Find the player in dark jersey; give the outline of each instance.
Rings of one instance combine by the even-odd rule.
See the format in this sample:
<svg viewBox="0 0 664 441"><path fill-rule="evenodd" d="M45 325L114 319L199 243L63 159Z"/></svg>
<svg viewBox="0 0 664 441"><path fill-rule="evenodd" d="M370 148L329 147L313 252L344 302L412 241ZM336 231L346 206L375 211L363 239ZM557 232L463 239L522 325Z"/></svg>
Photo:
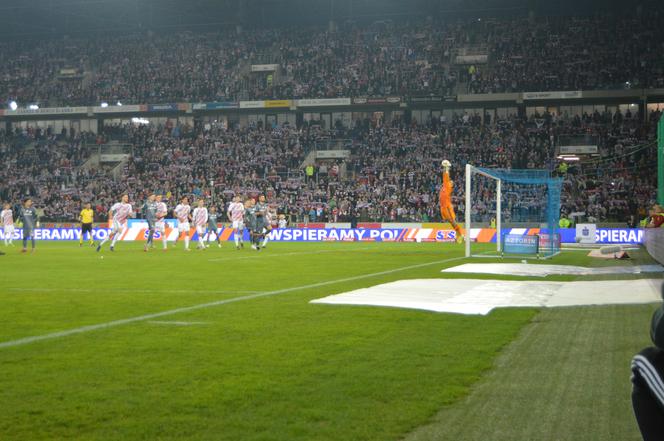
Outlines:
<svg viewBox="0 0 664 441"><path fill-rule="evenodd" d="M264 249L268 241L268 237L267 235L272 228L271 225L271 219L268 205L266 199L265 195L260 195L256 207L257 220L261 225L257 225L257 229L260 229L260 233L263 240L257 244L257 246Z"/></svg>
<svg viewBox="0 0 664 441"><path fill-rule="evenodd" d="M142 208L142 214L148 225L148 235L146 243L144 247L144 251L147 252L150 247L154 247L153 239L154 239L155 228L157 208L156 195L152 193L145 202Z"/></svg>
<svg viewBox="0 0 664 441"><path fill-rule="evenodd" d="M252 244L252 249L257 250L261 249L256 246L256 240L259 240L261 238L256 233L257 227L256 208L254 199L250 198L245 203L245 213L244 217L245 225L249 232L250 236L250 241Z"/></svg>
<svg viewBox="0 0 664 441"><path fill-rule="evenodd" d="M34 232L35 228L39 228L39 217L36 210L32 205L32 200L28 197L25 201L19 212L19 218L23 225L23 246L22 251L23 253L27 252L27 242L29 237L31 241L31 251L35 252L35 241Z"/></svg>
<svg viewBox="0 0 664 441"><path fill-rule="evenodd" d="M218 222L218 214L214 205L212 205L209 210L208 219L207 238L208 248L212 237L213 232L218 243L218 247L222 248L221 247L221 237L217 222Z"/></svg>

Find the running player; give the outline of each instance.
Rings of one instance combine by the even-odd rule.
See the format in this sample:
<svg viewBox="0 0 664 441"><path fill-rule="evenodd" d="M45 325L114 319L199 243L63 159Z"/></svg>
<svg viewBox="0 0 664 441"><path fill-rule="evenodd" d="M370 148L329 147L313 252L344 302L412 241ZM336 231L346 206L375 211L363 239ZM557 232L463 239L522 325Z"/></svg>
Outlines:
<svg viewBox="0 0 664 441"><path fill-rule="evenodd" d="M214 205L212 205L209 210L208 223L207 234L207 238L208 248L212 237L213 232L218 243L218 247L222 248L221 247L222 240L221 237L221 233L218 228L218 214Z"/></svg>
<svg viewBox="0 0 664 441"><path fill-rule="evenodd" d="M22 251L23 253L27 252L27 241L29 237L31 240L32 252L35 252L35 244L34 229L39 227L39 217L35 209L32 205L32 200L28 197L19 211L19 218L23 225L23 246Z"/></svg>
<svg viewBox="0 0 664 441"><path fill-rule="evenodd" d="M444 170L442 175L443 179L443 183L440 190L440 202L441 216L443 221L448 221L452 226L456 233L457 242L463 242L463 234L461 228L456 222L456 217L454 209L452 205L452 192L454 184L449 175L449 170L451 166L450 161L444 160L442 164Z"/></svg>
<svg viewBox="0 0 664 441"><path fill-rule="evenodd" d="M114 204L109 211L109 214L112 218L112 230L109 236L105 239L97 246L96 250L98 253L107 241L112 240L110 250L114 252L114 247L117 239L122 237L125 233L127 229L127 220L132 215L133 209L131 204L129 204L129 197L127 194L123 194L120 202Z"/></svg>
<svg viewBox="0 0 664 441"><path fill-rule="evenodd" d="M268 232L272 229L271 222L271 215L269 211L269 207L266 201L266 197L264 195L260 195L258 201L256 205L257 231L260 231L260 237L263 239L261 244L259 240L256 245L260 248L265 248L268 241Z"/></svg>
<svg viewBox="0 0 664 441"><path fill-rule="evenodd" d="M85 233L89 233L89 240L90 246L94 246L93 230L94 212L91 208L91 203L86 203L80 213L78 219L81 224L81 232L79 240L79 247L82 247L83 242Z"/></svg>
<svg viewBox="0 0 664 441"><path fill-rule="evenodd" d="M180 204L178 204L174 210L174 213L177 219L178 223L178 231L179 235L184 234L185 251L190 251L189 247L190 233L191 208L188 202L188 197L183 197Z"/></svg>
<svg viewBox="0 0 664 441"><path fill-rule="evenodd" d="M198 242L197 249L206 249L205 245L204 238L206 230L206 225L208 221L208 211L206 207L204 207L204 200L200 198L197 202L197 207L193 211L193 221L198 237Z"/></svg>
<svg viewBox="0 0 664 441"><path fill-rule="evenodd" d="M157 206L156 197L154 193L151 193L148 197L144 204L142 208L142 214L146 221L148 225L148 235L147 240L144 246L144 252L148 252L148 248L155 246L153 244L155 229Z"/></svg>
<svg viewBox="0 0 664 441"><path fill-rule="evenodd" d="M162 195L157 195L155 198L156 205L155 224L155 230L160 233L161 237L162 237L163 249L165 252L167 249L167 236L166 231L165 218L167 214L168 209L166 203L162 201Z"/></svg>
<svg viewBox="0 0 664 441"><path fill-rule="evenodd" d="M231 220L235 243L238 250L244 247L243 236L245 225L244 226L245 205L241 201L241 196L235 196L232 203L228 206L227 217Z"/></svg>
<svg viewBox="0 0 664 441"><path fill-rule="evenodd" d="M4 235L4 240L5 246L13 246L14 225L13 216L13 212L9 203L5 203L3 206L3 209L0 213L0 218L2 222Z"/></svg>

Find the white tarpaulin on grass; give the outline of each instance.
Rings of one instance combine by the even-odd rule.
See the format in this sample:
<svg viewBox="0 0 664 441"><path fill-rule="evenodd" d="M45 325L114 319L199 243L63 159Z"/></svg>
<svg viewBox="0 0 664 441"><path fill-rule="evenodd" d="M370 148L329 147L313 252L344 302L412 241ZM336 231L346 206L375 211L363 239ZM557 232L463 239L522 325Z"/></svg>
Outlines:
<svg viewBox="0 0 664 441"><path fill-rule="evenodd" d="M477 264L464 264L444 269L440 272L447 273L500 274L501 275L545 277L549 275L597 275L620 274L660 273L664 272L664 268L660 265L622 266L614 266L590 268L586 267L566 265L533 264L515 263L481 263Z"/></svg>
<svg viewBox="0 0 664 441"><path fill-rule="evenodd" d="M500 307L550 307L619 304L635 304L652 303L661 301L661 279L645 279L614 281L597 281L563 282L484 280L470 279L416 279L398 281L330 296L312 301L310 303L383 306L465 314L488 314L492 309Z"/></svg>

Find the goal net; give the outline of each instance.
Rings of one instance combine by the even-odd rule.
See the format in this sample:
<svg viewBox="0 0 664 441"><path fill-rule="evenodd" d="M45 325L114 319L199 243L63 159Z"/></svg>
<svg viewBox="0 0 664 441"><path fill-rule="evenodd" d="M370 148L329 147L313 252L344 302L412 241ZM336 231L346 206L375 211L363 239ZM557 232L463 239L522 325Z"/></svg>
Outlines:
<svg viewBox="0 0 664 441"><path fill-rule="evenodd" d="M563 179L552 177L548 170L517 170L481 168L466 164L465 201L466 253L466 257L495 257L509 255L520 256L524 258L549 258L560 252L560 236L558 230L560 211L560 197ZM490 248L477 243L490 241Z"/></svg>

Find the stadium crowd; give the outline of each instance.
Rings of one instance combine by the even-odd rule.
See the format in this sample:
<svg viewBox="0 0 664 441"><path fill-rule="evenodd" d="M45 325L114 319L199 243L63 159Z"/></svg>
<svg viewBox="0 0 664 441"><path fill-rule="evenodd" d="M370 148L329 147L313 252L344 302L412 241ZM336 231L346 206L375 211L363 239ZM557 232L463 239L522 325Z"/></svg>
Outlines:
<svg viewBox="0 0 664 441"><path fill-rule="evenodd" d="M336 32L315 28L252 29L239 36L232 32L205 34L188 32L159 35L150 33L137 35L9 41L0 43L0 96L8 101L15 100L23 105L37 103L41 106L97 105L101 102L132 104L152 104L170 102L222 101L329 97L453 95L457 93L484 93L636 87L664 87L664 59L660 56L664 43L660 13L656 12L618 18L610 15L588 17L486 19L455 22L417 22L399 25L384 22L366 26L344 25ZM251 72L251 64L278 64L278 72ZM486 63L469 59L458 63L459 54L486 55Z"/></svg>
<svg viewBox="0 0 664 441"><path fill-rule="evenodd" d="M16 202L29 195L44 212L44 217L56 221L75 221L82 201L91 201L100 219L121 193L128 191L133 201L141 202L150 190L169 196L172 209L177 197L190 195L220 206L230 201L235 194L251 197L264 193L277 211L299 221L434 221L439 219L438 192L441 180L440 161L448 158L453 164L453 179L457 180L453 200L460 217L464 212L463 164L470 162L478 166L502 168L554 168L564 179L562 205L564 213L585 213L586 217L600 221L628 221L631 216L642 219L655 194L655 167L651 160L657 111L645 125L636 115L605 112L571 117L546 114L526 118L512 117L487 123L478 115L459 115L452 119L433 119L423 124L394 120L391 124L377 127L366 121L357 121L353 128L328 130L312 125L297 128L286 126L267 128L156 127L149 125L108 127L104 136L121 136L132 145L132 154L116 180L108 167L83 165L100 140L88 134L54 134L31 130L1 134L0 148L3 164L0 174L0 200ZM553 143L558 134L595 134L599 142L599 157L558 172ZM348 159L318 162L314 175L308 177L303 170L303 160L320 139L338 138L352 152ZM492 216L493 187L478 180L474 188L474 217L485 222ZM526 200L514 200L509 207L527 204ZM508 208L503 219L511 220Z"/></svg>

